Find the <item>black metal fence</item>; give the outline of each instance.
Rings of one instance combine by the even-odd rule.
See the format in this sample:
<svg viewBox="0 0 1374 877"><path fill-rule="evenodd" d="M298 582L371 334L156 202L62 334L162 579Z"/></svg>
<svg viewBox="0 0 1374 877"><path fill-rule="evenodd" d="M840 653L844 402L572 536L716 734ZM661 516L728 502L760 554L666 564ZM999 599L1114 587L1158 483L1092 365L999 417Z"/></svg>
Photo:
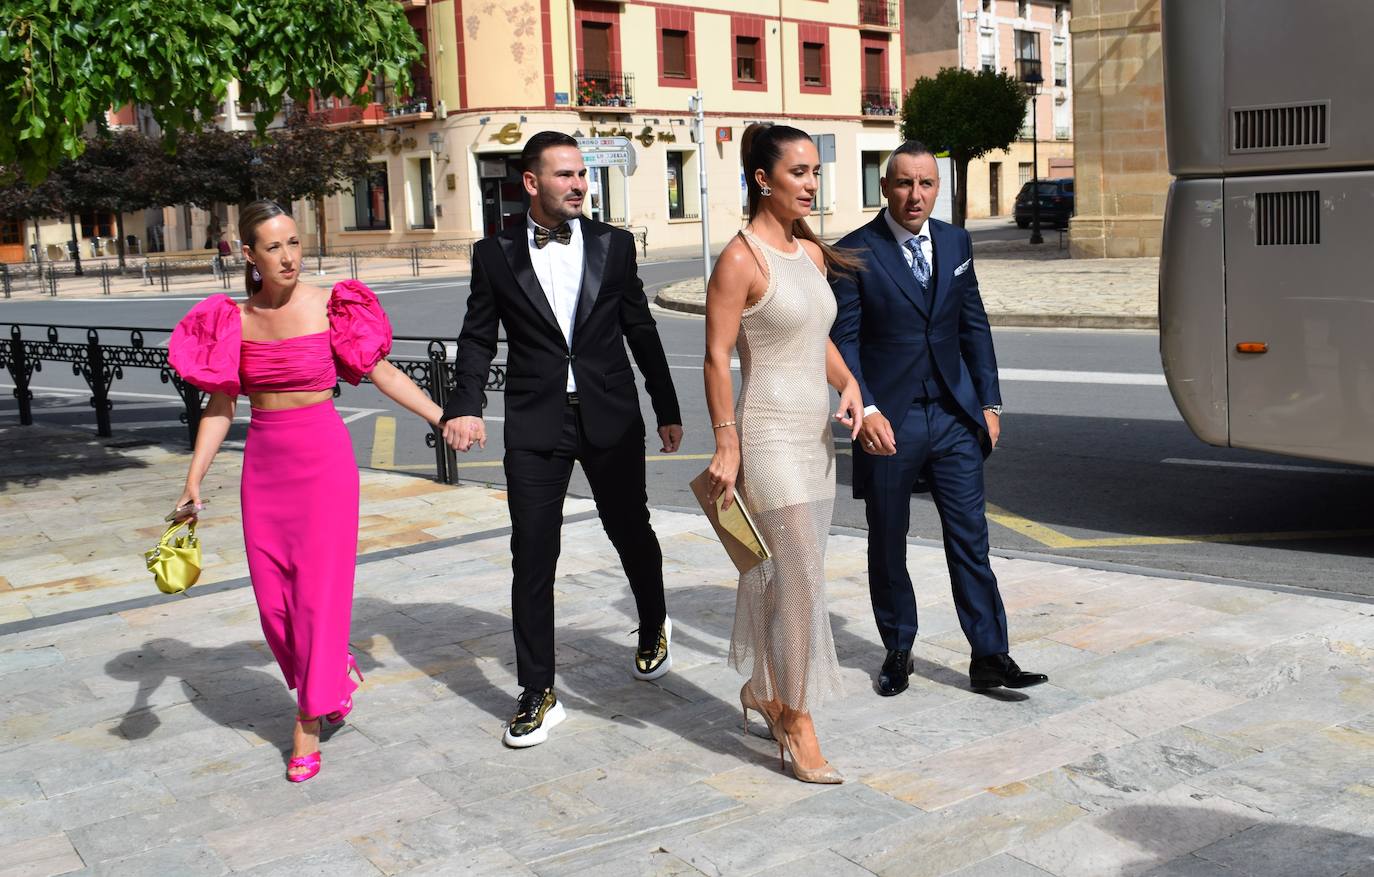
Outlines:
<svg viewBox="0 0 1374 877"><path fill-rule="evenodd" d="M91 392L90 406L95 410L98 436L112 436L110 388L115 381L125 378L125 368L157 369L162 382L173 386L185 407L179 418L186 425L189 442L194 443L207 395L181 378L170 365L166 348L146 346L145 336L168 335L171 330L141 327L95 327L10 323L0 342L0 360L12 379L21 425L33 424L31 380L35 372L41 372L45 362L69 364L74 375L82 376ZM454 387L453 365L448 359L446 346L442 340L396 335L395 341L426 343L426 359L389 358L390 362L410 377L438 406L443 407ZM436 480L450 484L457 481L456 454L444 444L440 430L432 429L426 436L426 445L435 451ZM491 392L504 392L506 377L504 365L492 365L484 390ZM109 344L101 340L101 332L116 334L128 332L128 344ZM84 333L83 341L63 340L63 329ZM34 337L24 337L24 329L39 330ZM336 384L334 395L339 396L342 389Z"/></svg>
<svg viewBox="0 0 1374 877"><path fill-rule="evenodd" d="M163 293L169 292L173 281L180 278L212 276L220 288L229 289L235 278L242 274L244 263L241 256L220 257L217 253L191 257L161 258L157 255L129 257L122 269L114 258L83 259L79 267L74 261L51 261L16 263L0 263L0 294L10 299L15 291L36 291L51 296L57 296L59 289L72 282L98 279L100 292L110 296L113 282L138 277L139 285L158 288Z"/></svg>

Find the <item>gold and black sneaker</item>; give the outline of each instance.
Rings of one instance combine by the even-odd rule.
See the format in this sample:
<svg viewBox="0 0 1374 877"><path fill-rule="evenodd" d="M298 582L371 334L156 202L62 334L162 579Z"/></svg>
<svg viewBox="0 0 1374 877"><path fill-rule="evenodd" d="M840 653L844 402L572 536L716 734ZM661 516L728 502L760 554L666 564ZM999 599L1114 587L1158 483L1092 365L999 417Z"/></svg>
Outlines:
<svg viewBox="0 0 1374 877"><path fill-rule="evenodd" d="M516 712L508 724L503 736L503 742L508 746L515 748L531 747L546 742L548 735L548 730L560 723L567 717L563 705L558 701L552 688L538 689L530 687L523 690L518 700Z"/></svg>
<svg viewBox="0 0 1374 877"><path fill-rule="evenodd" d="M671 669L670 647L672 628L671 619L666 616L658 631L658 635L654 645L648 649L637 649L634 657L632 674L637 680L650 681L661 677Z"/></svg>

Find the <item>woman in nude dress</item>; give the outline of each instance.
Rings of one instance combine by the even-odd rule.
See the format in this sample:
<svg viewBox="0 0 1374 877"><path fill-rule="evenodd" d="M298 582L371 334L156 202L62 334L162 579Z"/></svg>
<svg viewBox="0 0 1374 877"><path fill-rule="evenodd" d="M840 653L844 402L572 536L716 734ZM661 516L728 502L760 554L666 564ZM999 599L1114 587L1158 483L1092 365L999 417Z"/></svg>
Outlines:
<svg viewBox="0 0 1374 877"><path fill-rule="evenodd" d="M746 725L750 708L763 715L782 753L790 753L793 776L805 782L840 783L843 777L822 757L809 711L840 688L839 669L824 599L824 552L831 521L835 490L829 385L840 391L837 419L857 435L863 408L857 384L828 335L837 310L826 272L849 270L852 260L820 243L806 224L819 183L820 161L808 134L789 126L751 125L740 144L749 197L749 222L722 253L707 287L705 386L717 447L709 468L714 494L730 502L737 485L773 557L740 576L730 664L750 674L740 694ZM732 398L730 358L737 347L743 379L737 404Z"/></svg>

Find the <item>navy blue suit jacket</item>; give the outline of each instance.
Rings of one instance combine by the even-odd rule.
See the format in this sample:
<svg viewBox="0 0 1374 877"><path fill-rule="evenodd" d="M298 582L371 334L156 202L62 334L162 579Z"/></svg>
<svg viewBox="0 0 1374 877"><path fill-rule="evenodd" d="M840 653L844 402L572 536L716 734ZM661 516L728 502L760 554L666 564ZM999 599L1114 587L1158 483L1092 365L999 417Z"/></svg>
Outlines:
<svg viewBox="0 0 1374 877"><path fill-rule="evenodd" d="M997 366L990 329L973 266L970 237L965 230L932 218L926 222L934 253L932 303L929 307L884 217L885 207L871 222L841 239L836 246L859 257L862 266L851 276L840 275L831 280L839 309L830 335L861 388L864 406L876 405L897 432L922 387L913 372L928 350L939 382L978 433L985 458L992 450L982 406L1001 404ZM854 450L854 494L861 497L871 469L871 458L856 444Z"/></svg>

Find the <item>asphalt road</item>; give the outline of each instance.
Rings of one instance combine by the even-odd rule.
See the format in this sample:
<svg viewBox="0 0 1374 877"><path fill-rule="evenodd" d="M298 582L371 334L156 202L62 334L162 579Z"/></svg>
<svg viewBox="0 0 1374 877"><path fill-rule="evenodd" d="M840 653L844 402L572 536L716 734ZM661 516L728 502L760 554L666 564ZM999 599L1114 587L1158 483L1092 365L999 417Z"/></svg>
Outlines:
<svg viewBox="0 0 1374 877"><path fill-rule="evenodd" d="M1153 331L996 330L1005 405L1003 440L986 469L993 549L1041 553L1090 563L1111 562L1166 571L1374 595L1368 571L1374 511L1366 498L1374 471L1204 446L1182 423L1165 388ZM658 310L660 328L687 422L684 446L677 455L660 455L657 443L648 444L649 497L655 506L695 507L685 483L705 466L713 449L701 383L702 319ZM350 423L360 465L433 475L433 452L424 445L425 426L367 386L346 389L338 404ZM0 321L112 326L170 327L190 305L192 299L0 302ZM454 279L378 284L398 335L451 338L461 321L466 285ZM114 387L116 434L162 442L186 442L175 398L153 371L130 369ZM83 381L51 363L35 377L37 418L94 429ZM493 394L487 414L493 439L486 449L460 456L460 476L467 481L501 484L501 394ZM863 528L863 505L850 496L848 444L838 436L836 525ZM699 260L642 265L649 289L698 272ZM939 519L927 497L913 499L912 536L939 540ZM0 423L15 423L16 403L7 395L0 400ZM423 343L401 344L396 355L423 356ZM577 473L571 490L587 496L587 482ZM150 332L146 343L161 344L166 335ZM243 439L242 422L230 434L231 441ZM124 338L101 333L116 344Z"/></svg>

